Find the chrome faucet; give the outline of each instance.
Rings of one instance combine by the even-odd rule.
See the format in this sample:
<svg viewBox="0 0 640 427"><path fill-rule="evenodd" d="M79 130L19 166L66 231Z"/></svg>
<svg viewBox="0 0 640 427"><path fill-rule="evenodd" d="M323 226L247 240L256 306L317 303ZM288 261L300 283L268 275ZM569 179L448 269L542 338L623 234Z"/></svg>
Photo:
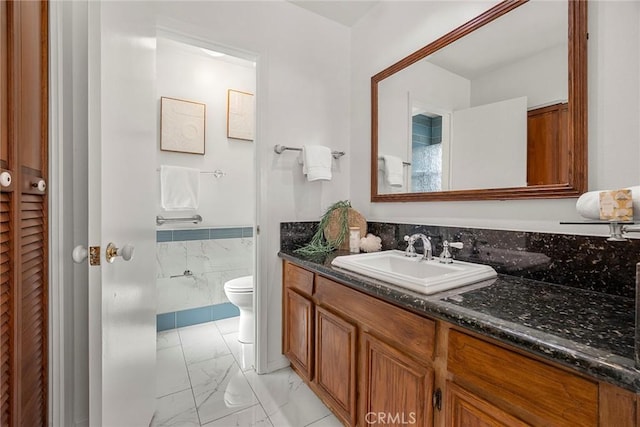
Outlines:
<svg viewBox="0 0 640 427"><path fill-rule="evenodd" d="M453 247L458 249L462 249L463 247L463 243L461 242L451 242L451 243L446 240L443 243L443 251L440 256L439 258L439 262L442 263L448 264L453 263L453 260L451 255L449 251L449 247Z"/></svg>
<svg viewBox="0 0 640 427"><path fill-rule="evenodd" d="M416 257L417 254L413 245L417 239L421 239L423 243L423 260L432 260L432 247L431 243L430 238L425 235L421 233L416 233L411 236L405 235L403 239L409 243L405 252L405 256L412 257Z"/></svg>

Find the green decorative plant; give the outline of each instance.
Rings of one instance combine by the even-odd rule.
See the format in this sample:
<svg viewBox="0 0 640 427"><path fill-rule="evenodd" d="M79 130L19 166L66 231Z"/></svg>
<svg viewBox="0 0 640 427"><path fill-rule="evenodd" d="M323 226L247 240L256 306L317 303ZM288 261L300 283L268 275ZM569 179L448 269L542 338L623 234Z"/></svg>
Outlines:
<svg viewBox="0 0 640 427"><path fill-rule="evenodd" d="M316 232L308 244L300 248L295 250L295 252L304 255L312 255L325 254L335 251L345 240L349 233L348 214L351 207L350 201L349 200L339 201L330 206L324 214L321 219ZM339 209L339 229L338 234L335 240L329 240L325 238L324 231L332 217L332 213Z"/></svg>

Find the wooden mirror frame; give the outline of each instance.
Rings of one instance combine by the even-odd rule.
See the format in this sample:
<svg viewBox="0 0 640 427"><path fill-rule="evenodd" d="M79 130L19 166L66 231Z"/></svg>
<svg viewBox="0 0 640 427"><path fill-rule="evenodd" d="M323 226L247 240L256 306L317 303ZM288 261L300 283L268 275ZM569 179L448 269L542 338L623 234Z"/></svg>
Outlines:
<svg viewBox="0 0 640 427"><path fill-rule="evenodd" d="M569 158L567 183L505 188L442 191L434 192L378 194L378 83L474 31L527 2L529 0L505 0L487 11L373 76L371 80L371 202L410 202L519 199L556 198L577 197L587 190L587 40L587 0L568 0L568 96L568 122L567 139Z"/></svg>

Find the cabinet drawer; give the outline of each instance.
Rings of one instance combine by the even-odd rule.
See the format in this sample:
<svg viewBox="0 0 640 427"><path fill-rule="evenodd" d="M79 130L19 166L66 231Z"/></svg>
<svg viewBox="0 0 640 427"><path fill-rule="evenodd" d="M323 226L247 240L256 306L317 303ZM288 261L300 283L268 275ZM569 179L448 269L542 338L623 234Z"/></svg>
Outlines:
<svg viewBox="0 0 640 427"><path fill-rule="evenodd" d="M597 384L549 365L453 330L449 334L447 364L449 372L454 375L454 381L472 385L483 393L487 399L497 402L507 402L510 407L520 408L540 422L560 426L584 426L597 425L598 419L597 413L598 391Z"/></svg>
<svg viewBox="0 0 640 427"><path fill-rule="evenodd" d="M352 289L321 276L316 276L315 300L318 304L331 307L332 310L336 310L360 324L365 331L372 331L375 335L384 337L388 343L392 343L420 360L432 360L435 346L435 321L421 317L358 291Z"/></svg>
<svg viewBox="0 0 640 427"><path fill-rule="evenodd" d="M286 261L284 263L284 276L285 278L284 283L286 287L295 289L299 292L308 296L312 295L313 291L314 273L299 267Z"/></svg>

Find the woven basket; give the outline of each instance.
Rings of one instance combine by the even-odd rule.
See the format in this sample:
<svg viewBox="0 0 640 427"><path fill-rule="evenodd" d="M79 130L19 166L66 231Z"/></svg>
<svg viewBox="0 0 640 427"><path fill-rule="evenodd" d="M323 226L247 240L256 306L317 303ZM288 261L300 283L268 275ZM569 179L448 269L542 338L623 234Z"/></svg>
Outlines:
<svg viewBox="0 0 640 427"><path fill-rule="evenodd" d="M339 234L341 225L342 209L335 209L330 215L328 224L324 229L324 236L329 241L335 241ZM361 237L365 237L367 230L367 225L366 220L362 214L352 208L348 208L348 227L359 227ZM348 233L342 245L337 249L344 250L349 250L349 236Z"/></svg>

